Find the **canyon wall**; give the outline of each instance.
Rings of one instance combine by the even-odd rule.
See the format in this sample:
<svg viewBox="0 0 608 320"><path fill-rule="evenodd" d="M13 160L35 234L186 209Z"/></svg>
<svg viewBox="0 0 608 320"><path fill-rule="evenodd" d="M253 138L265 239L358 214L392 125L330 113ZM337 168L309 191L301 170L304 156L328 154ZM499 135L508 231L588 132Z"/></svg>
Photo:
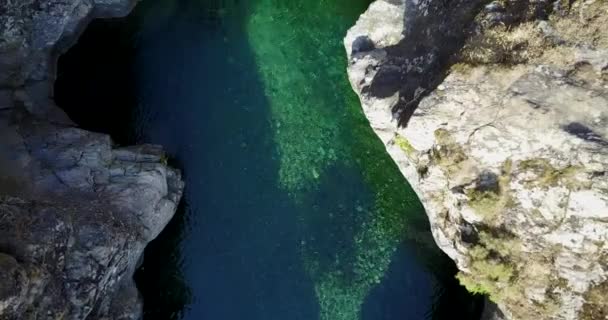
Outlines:
<svg viewBox="0 0 608 320"><path fill-rule="evenodd" d="M376 0L345 37L350 81L373 128L420 198L427 212L436 242L456 263L460 270L458 278L470 291L486 295L499 306L489 317L516 319L605 319L608 315L608 43L608 1L503 0L499 1Z"/></svg>
<svg viewBox="0 0 608 320"><path fill-rule="evenodd" d="M159 234L174 214L183 190L183 183L178 171L167 166L162 147L152 145L117 147L109 136L80 129L53 103L52 92L57 57L72 44L83 29L93 18L125 16L136 3L131 0L0 0L0 319L140 319L142 311L142 302L131 276L141 261L144 247Z"/></svg>

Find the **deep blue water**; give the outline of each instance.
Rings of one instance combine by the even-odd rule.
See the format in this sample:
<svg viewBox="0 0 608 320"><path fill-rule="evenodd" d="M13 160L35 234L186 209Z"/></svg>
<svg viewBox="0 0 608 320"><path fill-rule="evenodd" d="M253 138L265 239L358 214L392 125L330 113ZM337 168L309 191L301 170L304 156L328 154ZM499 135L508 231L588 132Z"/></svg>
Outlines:
<svg viewBox="0 0 608 320"><path fill-rule="evenodd" d="M346 161L329 164L311 186L299 191L304 195L300 199L278 182L284 155L277 146L276 99L268 90L267 78L260 76L260 54L253 51L251 35L247 29L247 18L256 3L243 1L146 0L128 19L97 21L87 31L76 46L61 59L56 90L56 101L84 128L110 133L119 144L147 142L163 144L171 157L171 163L183 170L186 186L183 202L175 218L159 238L146 251L144 267L137 274L138 284L145 298L145 319L276 320L352 320L353 313L364 320L445 319L476 319L479 303L460 288L453 278L454 265L435 248L419 246L413 239L431 237L426 223L410 223L411 237L404 236L389 255L391 260L378 284L369 287L353 269L359 249L356 242L377 206L377 191L362 169ZM334 288L350 288L351 278L353 291L366 288L359 310L352 310L350 302L341 303L337 296L318 295L323 276L338 270L341 283ZM420 205L402 204L417 217L414 221L426 221ZM400 186L416 199L406 182L401 178L388 182ZM336 309L327 314L322 308L333 303ZM369 128L369 139L383 149ZM389 159L385 170L398 171ZM343 128L348 121L336 121L335 126ZM356 16L350 15L343 20L354 22Z"/></svg>

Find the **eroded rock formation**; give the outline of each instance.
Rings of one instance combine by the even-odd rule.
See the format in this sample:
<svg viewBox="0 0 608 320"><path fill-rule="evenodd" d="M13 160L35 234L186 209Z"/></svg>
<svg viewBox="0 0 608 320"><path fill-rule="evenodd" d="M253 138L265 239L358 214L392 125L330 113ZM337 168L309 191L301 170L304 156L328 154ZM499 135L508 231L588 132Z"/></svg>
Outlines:
<svg viewBox="0 0 608 320"><path fill-rule="evenodd" d="M141 302L132 278L147 243L156 237L172 217L181 196L183 185L179 172L167 166L165 155L159 146L147 145L128 147L116 147L107 135L90 132L77 128L52 100L52 86L57 55L71 44L85 25L93 18L126 15L135 3L130 0L0 0L0 319L138 319L141 315Z"/></svg>
<svg viewBox="0 0 608 320"><path fill-rule="evenodd" d="M604 1L491 1L376 0L344 39L349 61L348 72L353 88L359 95L365 112L372 126L423 202L437 243L457 264L461 271L458 277L471 291L487 294L509 319L605 319L608 314L607 292L608 270L608 87L608 3Z"/></svg>

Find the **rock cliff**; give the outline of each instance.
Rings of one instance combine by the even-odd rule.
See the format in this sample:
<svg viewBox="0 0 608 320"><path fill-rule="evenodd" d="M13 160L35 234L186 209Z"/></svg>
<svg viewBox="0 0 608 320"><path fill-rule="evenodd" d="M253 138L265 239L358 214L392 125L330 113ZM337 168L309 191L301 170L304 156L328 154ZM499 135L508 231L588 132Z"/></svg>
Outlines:
<svg viewBox="0 0 608 320"><path fill-rule="evenodd" d="M458 264L460 281L471 291L488 295L501 308L491 316L515 319L608 319L608 73L608 1L503 0L497 1L454 0L376 0L345 37L350 81L372 126L425 206L436 242Z"/></svg>
<svg viewBox="0 0 608 320"><path fill-rule="evenodd" d="M148 145L117 148L107 135L90 132L77 128L52 100L52 86L57 55L71 45L82 29L92 18L121 16L127 14L134 4L133 0L0 0L0 319L140 319L142 303L132 278L147 243L155 238L173 216L182 193L183 185L179 172L167 166L165 156L160 146Z"/></svg>

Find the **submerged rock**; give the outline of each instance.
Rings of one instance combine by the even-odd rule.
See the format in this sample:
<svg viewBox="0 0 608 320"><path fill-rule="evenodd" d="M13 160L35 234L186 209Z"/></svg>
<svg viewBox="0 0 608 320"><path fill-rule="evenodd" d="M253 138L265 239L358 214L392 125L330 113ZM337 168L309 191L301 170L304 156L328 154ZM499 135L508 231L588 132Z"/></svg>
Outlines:
<svg viewBox="0 0 608 320"><path fill-rule="evenodd" d="M370 123L422 201L429 217L436 242L457 264L460 270L459 279L471 291L486 294L497 304L507 319L605 319L608 273L608 67L608 35L604 28L608 18L608 4L604 1L499 1L398 1L376 0L344 39L349 59L348 73L353 88L358 94ZM504 316L488 310L487 318ZM370 39L362 51L359 39Z"/></svg>
<svg viewBox="0 0 608 320"><path fill-rule="evenodd" d="M80 31L93 17L125 15L135 3L130 0L55 0L33 1L3 1L0 5L0 319L139 319L141 315L141 300L132 278L147 243L156 237L173 216L182 193L183 185L179 172L167 166L163 151L160 146L146 145L120 148L114 145L109 136L76 128L64 113L54 105L51 92L56 56L73 42Z"/></svg>

